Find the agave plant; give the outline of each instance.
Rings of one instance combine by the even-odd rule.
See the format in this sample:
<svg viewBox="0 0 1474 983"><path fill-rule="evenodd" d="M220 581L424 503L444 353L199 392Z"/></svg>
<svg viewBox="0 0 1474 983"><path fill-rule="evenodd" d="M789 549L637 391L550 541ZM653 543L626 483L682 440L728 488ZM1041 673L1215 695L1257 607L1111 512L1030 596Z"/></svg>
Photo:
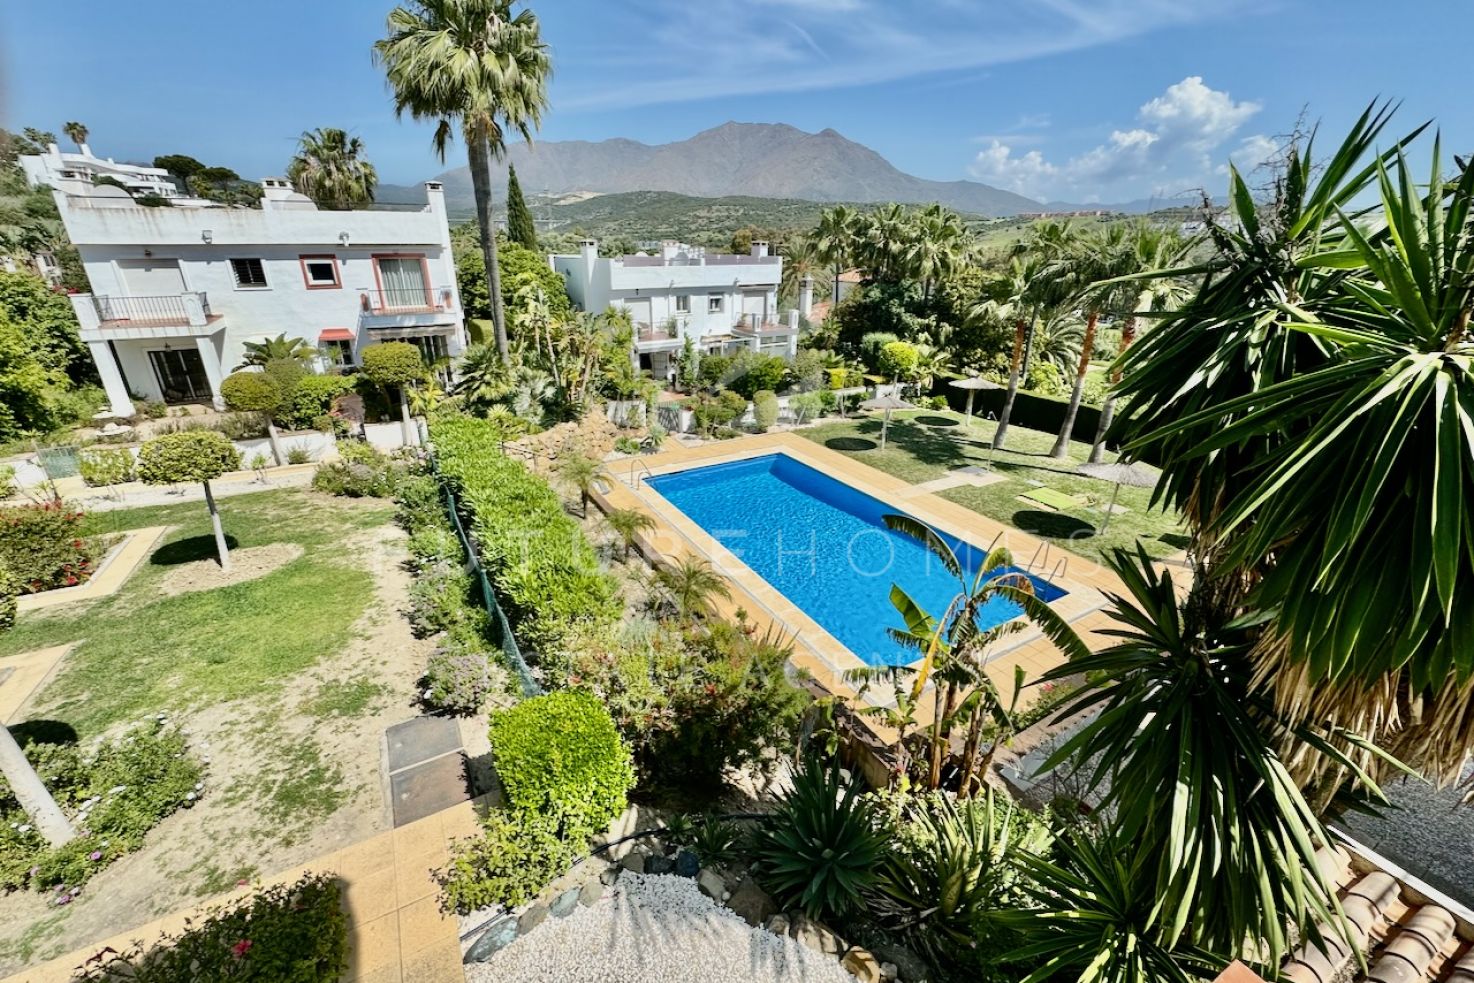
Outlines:
<svg viewBox="0 0 1474 983"><path fill-rule="evenodd" d="M1019 857L1047 852L1051 838L1046 828L989 787L982 796L958 803L944 793L917 799L903 817L909 842L887 854L871 907L888 926L917 944L938 963L951 963L959 951L972 949L989 930L989 921L997 912L1019 901Z"/></svg>
<svg viewBox="0 0 1474 983"><path fill-rule="evenodd" d="M755 848L762 883L785 905L799 908L812 918L849 915L863 907L865 896L875 887L878 866L887 851L887 842L877 828L875 810L857 782L843 783L837 759L826 766L810 758L795 776L792 788L757 834Z"/></svg>

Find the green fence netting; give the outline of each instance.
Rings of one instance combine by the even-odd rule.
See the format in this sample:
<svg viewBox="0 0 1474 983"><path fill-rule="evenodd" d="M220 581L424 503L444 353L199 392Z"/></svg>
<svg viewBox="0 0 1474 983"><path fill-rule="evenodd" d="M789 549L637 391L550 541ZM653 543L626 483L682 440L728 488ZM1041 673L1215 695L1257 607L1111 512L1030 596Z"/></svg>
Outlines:
<svg viewBox="0 0 1474 983"><path fill-rule="evenodd" d="M517 674L524 695L530 697L541 695L543 690L533 677L521 653L514 634L481 563L480 557L462 522L454 494L439 473L438 465L432 453L430 460L444 497L447 513L461 545L469 567L479 585L484 606L490 617L492 640L501 648L507 663Z"/></svg>

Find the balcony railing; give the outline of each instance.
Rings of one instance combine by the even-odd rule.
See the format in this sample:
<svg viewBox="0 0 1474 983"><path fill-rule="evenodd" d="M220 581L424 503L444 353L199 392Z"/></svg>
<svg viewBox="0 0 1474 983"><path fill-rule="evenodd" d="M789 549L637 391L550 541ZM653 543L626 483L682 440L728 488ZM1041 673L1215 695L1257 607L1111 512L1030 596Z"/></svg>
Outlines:
<svg viewBox="0 0 1474 983"><path fill-rule="evenodd" d="M169 326L202 324L212 316L205 292L192 292L181 294L158 296L94 296L98 319L105 324L118 324L123 323L141 326Z"/></svg>
<svg viewBox="0 0 1474 983"><path fill-rule="evenodd" d="M361 290L361 312L370 315L389 315L419 313L436 313L450 310L454 307L450 289L437 291L431 288L412 287L408 288L393 288L386 290Z"/></svg>
<svg viewBox="0 0 1474 983"><path fill-rule="evenodd" d="M680 336L678 330L672 325L651 325L639 322L636 326L636 338L638 342L676 341Z"/></svg>

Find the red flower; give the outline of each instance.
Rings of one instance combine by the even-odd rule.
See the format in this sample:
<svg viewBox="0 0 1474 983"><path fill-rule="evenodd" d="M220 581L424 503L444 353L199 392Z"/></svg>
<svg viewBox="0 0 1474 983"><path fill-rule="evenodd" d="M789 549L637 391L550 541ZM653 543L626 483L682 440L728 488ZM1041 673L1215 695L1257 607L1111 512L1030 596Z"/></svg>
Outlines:
<svg viewBox="0 0 1474 983"><path fill-rule="evenodd" d="M247 939L242 939L235 943L231 949L233 956L237 959L242 959L250 950L253 944L251 940Z"/></svg>
<svg viewBox="0 0 1474 983"><path fill-rule="evenodd" d="M84 545L82 539L74 539L72 544L74 549L81 549Z"/></svg>

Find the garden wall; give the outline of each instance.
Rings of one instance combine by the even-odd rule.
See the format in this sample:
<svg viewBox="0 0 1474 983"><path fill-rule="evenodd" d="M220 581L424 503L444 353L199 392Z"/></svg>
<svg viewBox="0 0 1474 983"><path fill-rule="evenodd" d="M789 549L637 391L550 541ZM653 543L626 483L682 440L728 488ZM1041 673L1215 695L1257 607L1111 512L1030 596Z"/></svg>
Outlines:
<svg viewBox="0 0 1474 983"><path fill-rule="evenodd" d="M1010 422L1019 426L1048 433L1057 433L1063 424L1068 407L1068 400L1041 396L1021 389L1017 392ZM1099 425L1101 412L1099 408L1082 403L1079 409L1072 433L1073 440L1085 443L1093 443ZM995 419L1001 414L1007 394L1005 389L977 391L974 403L974 416L984 418L991 416ZM961 413L965 408L967 393L948 386L944 380L934 390L936 394L946 396L951 407Z"/></svg>

